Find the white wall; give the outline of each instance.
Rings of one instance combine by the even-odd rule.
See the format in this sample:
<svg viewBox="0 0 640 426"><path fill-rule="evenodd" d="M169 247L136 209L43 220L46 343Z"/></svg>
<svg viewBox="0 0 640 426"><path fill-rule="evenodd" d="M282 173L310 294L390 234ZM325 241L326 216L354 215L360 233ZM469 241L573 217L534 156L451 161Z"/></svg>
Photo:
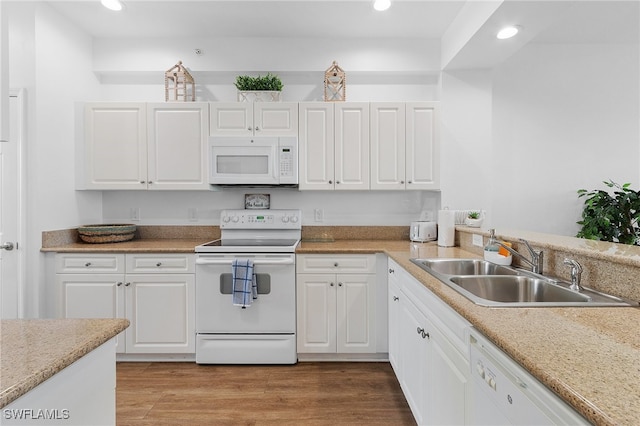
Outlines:
<svg viewBox="0 0 640 426"><path fill-rule="evenodd" d="M576 194L577 189L606 189L602 181L612 179L620 183L630 182L636 190L640 181L640 58L638 44L576 44L568 45L530 44L494 70L493 115L492 172L490 183L493 189L492 225L496 227L524 229L571 236L577 233L583 202Z"/></svg>
<svg viewBox="0 0 640 426"><path fill-rule="evenodd" d="M22 3L8 3L10 24L9 31L10 49L10 72L9 83L11 88L25 88L27 95L27 179L26 186L28 215L27 220L27 241L20 243L24 250L28 267L26 275L26 317L38 317L46 303L45 296L47 292L44 265L44 256L40 252L42 231L76 226L80 223L102 219L101 195L97 193L79 193L74 190L74 128L73 101L94 97L99 88L97 80L91 72L91 39L76 29L45 4L28 2Z"/></svg>

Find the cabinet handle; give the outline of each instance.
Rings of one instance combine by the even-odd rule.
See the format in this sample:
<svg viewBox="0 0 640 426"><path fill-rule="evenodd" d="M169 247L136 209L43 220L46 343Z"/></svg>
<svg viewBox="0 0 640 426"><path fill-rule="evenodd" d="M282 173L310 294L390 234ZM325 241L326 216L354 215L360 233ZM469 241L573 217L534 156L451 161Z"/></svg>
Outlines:
<svg viewBox="0 0 640 426"><path fill-rule="evenodd" d="M406 183L402 180L399 182L402 184Z"/></svg>
<svg viewBox="0 0 640 426"><path fill-rule="evenodd" d="M86 267L90 267L91 266L91 262L86 262L84 266Z"/></svg>
<svg viewBox="0 0 640 426"><path fill-rule="evenodd" d="M340 184L340 181L336 181L336 184Z"/></svg>
<svg viewBox="0 0 640 426"><path fill-rule="evenodd" d="M156 267L160 267L162 264L163 263L159 262L156 264Z"/></svg>
<svg viewBox="0 0 640 426"><path fill-rule="evenodd" d="M256 131L260 131L260 129L257 125L255 128Z"/></svg>
<svg viewBox="0 0 640 426"><path fill-rule="evenodd" d="M391 269L390 267L389 272L391 274L395 273L394 269Z"/></svg>
<svg viewBox="0 0 640 426"><path fill-rule="evenodd" d="M119 282L115 285L118 287L122 286L123 283L121 282Z"/></svg>
<svg viewBox="0 0 640 426"><path fill-rule="evenodd" d="M127 287L131 285L130 281L129 283L128 281L126 284L125 282L125 287Z"/></svg>
<svg viewBox="0 0 640 426"><path fill-rule="evenodd" d="M247 129L248 131L252 131L252 127L249 126Z"/></svg>
<svg viewBox="0 0 640 426"><path fill-rule="evenodd" d="M333 287L334 285L333 281L332 283L331 281L330 286Z"/></svg>
<svg viewBox="0 0 640 426"><path fill-rule="evenodd" d="M148 181L148 184L153 184L153 181Z"/></svg>
<svg viewBox="0 0 640 426"><path fill-rule="evenodd" d="M333 184L332 180L329 180L328 184L329 182L329 184Z"/></svg>
<svg viewBox="0 0 640 426"><path fill-rule="evenodd" d="M343 283L339 282L338 285L340 287L344 286L343 285Z"/></svg>
<svg viewBox="0 0 640 426"><path fill-rule="evenodd" d="M397 296L393 296L393 301L398 301L399 299L399 297Z"/></svg>
<svg viewBox="0 0 640 426"><path fill-rule="evenodd" d="M429 333L425 332L424 328L418 327L417 328L417 332L423 339L426 338L430 338L430 337Z"/></svg>
<svg viewBox="0 0 640 426"><path fill-rule="evenodd" d="M334 264L334 267L338 267L339 265L336 261Z"/></svg>

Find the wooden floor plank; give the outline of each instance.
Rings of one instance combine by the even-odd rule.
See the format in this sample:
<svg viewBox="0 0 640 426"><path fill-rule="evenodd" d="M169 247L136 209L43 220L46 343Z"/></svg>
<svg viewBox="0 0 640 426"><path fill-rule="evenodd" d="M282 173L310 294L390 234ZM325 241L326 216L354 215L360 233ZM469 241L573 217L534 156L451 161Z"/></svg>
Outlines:
<svg viewBox="0 0 640 426"><path fill-rule="evenodd" d="M414 420L389 363L320 363L304 362L292 366L200 365L193 363L117 363L117 422L118 426L173 425L346 425L415 425Z"/></svg>

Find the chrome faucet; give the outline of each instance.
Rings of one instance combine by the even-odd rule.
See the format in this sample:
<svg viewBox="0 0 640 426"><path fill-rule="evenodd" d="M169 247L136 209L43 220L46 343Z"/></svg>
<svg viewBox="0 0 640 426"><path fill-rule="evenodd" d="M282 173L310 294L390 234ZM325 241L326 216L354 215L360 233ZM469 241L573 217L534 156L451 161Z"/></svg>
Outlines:
<svg viewBox="0 0 640 426"><path fill-rule="evenodd" d="M563 263L571 267L571 284L569 288L574 291L579 292L583 290L582 286L580 285L581 281L581 276L583 269L581 265L576 261L572 259L565 258Z"/></svg>
<svg viewBox="0 0 640 426"><path fill-rule="evenodd" d="M531 256L531 261L518 252L509 246L504 244L499 241L496 241L497 243L508 251L513 255L517 257L529 265L530 265L533 273L543 274L543 252L534 250L527 241L523 239L518 240L525 245L529 252Z"/></svg>

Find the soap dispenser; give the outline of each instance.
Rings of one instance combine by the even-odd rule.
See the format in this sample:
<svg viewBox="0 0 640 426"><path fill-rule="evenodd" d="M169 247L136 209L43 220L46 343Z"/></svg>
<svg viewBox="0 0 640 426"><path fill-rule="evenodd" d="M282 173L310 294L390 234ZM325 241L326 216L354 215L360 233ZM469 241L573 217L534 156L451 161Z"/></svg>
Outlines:
<svg viewBox="0 0 640 426"><path fill-rule="evenodd" d="M489 239L487 243L484 247L484 259L490 261L494 261L498 255L499 247L498 242L497 244L495 233L495 229L489 229Z"/></svg>

